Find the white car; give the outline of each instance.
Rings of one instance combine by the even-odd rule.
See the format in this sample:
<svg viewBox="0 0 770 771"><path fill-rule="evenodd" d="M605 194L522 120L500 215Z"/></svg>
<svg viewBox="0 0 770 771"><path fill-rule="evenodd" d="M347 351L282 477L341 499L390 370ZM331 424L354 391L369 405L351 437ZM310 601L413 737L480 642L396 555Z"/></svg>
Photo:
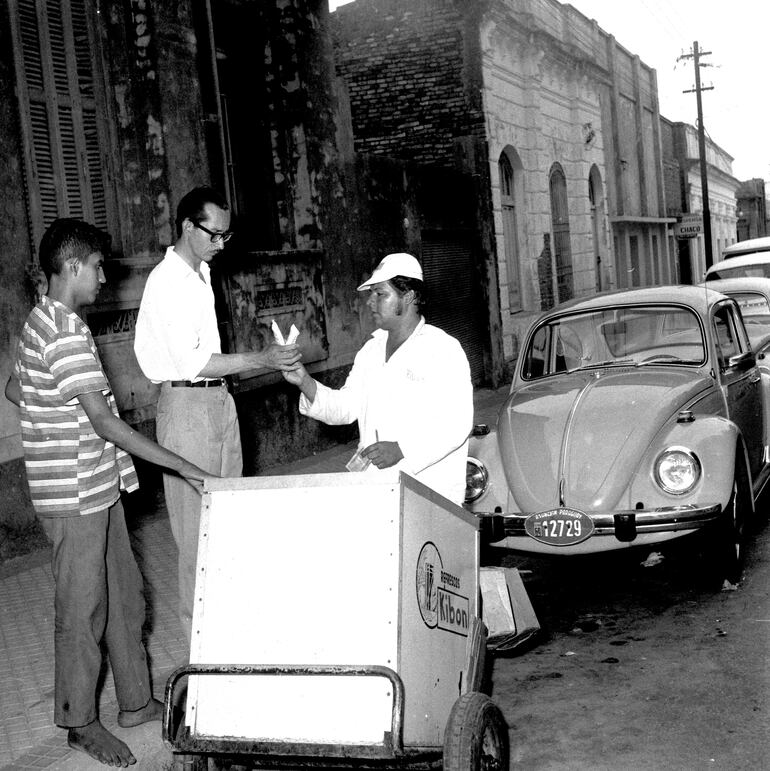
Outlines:
<svg viewBox="0 0 770 771"><path fill-rule="evenodd" d="M723 279L712 279L704 286L733 298L738 303L745 326L753 351L757 355L760 368L764 366L770 373L770 362L767 357L770 352L770 278L758 277L739 277Z"/></svg>
<svg viewBox="0 0 770 771"><path fill-rule="evenodd" d="M757 238L749 239L737 242L723 249L722 256L723 260L743 255L754 254L762 252L770 252L770 235Z"/></svg>
<svg viewBox="0 0 770 771"><path fill-rule="evenodd" d="M738 256L730 257L712 265L706 271L705 280L709 282L720 279L729 279L741 277L763 277L770 278L770 251L760 251Z"/></svg>

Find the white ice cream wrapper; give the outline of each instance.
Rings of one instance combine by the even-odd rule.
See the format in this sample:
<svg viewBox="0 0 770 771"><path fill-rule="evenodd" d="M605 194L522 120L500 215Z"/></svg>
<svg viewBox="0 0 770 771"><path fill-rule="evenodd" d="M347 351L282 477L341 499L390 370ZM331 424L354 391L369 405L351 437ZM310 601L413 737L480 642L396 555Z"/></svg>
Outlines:
<svg viewBox="0 0 770 771"><path fill-rule="evenodd" d="M271 323L271 329L276 343L280 345L290 345L296 342L299 335L299 331L296 326L292 323L287 339L283 335L274 318Z"/></svg>

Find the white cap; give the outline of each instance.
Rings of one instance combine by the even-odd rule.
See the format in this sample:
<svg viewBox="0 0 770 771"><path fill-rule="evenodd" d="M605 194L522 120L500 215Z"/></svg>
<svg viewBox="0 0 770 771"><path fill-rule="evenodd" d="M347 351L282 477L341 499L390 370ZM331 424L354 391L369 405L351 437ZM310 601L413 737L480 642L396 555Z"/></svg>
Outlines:
<svg viewBox="0 0 770 771"><path fill-rule="evenodd" d="M369 279L357 288L359 292L375 284L389 280L397 276L402 276L417 279L423 281L423 273L420 264L415 257L407 253L393 253L384 257L375 269Z"/></svg>

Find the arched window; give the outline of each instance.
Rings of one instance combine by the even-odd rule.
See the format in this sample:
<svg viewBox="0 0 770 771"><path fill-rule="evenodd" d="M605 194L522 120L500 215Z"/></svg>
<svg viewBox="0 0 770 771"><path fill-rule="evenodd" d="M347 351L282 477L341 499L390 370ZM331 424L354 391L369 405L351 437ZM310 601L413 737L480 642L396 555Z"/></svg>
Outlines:
<svg viewBox="0 0 770 771"><path fill-rule="evenodd" d="M499 161L499 178L503 243L507 270L509 309L511 313L520 311L523 307L520 276L519 243L516 208L519 197L517 193L521 167L520 161L514 151L504 151L501 155ZM513 156L513 164L509 156Z"/></svg>
<svg viewBox="0 0 770 771"><path fill-rule="evenodd" d="M549 181L552 227L553 250L555 265L558 303L573 298L573 272L570 239L569 218L566 179L561 166L557 163L551 169Z"/></svg>

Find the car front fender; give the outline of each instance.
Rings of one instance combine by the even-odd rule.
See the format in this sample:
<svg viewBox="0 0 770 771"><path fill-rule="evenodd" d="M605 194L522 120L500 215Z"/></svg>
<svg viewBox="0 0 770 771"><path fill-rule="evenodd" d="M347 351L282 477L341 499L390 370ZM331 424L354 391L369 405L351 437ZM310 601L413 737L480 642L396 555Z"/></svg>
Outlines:
<svg viewBox="0 0 770 771"><path fill-rule="evenodd" d="M744 453L739 428L731 421L721 416L696 414L689 420L678 421L670 426L664 435L660 436L649 449L630 485L628 504L629 508L648 508L658 506L668 506L677 501L683 504L698 504L704 501L719 502L724 509L732 495L735 472L736 449ZM680 496L674 496L663 491L655 480L655 463L660 454L670 447L682 447L693 453L701 465L701 478L692 491Z"/></svg>

